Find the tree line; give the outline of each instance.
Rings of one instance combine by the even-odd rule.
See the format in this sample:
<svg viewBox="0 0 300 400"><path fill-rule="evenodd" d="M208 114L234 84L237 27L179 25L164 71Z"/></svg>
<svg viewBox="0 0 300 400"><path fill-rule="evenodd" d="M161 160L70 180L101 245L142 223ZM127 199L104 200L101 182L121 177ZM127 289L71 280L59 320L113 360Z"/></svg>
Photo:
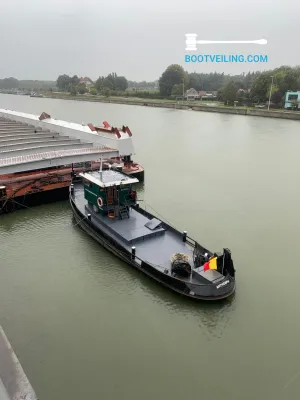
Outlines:
<svg viewBox="0 0 300 400"><path fill-rule="evenodd" d="M15 78L11 77L8 78L0 79L0 89L5 89L7 90L12 89L33 90L48 90L55 87L55 83L54 81L50 81L28 80L19 80Z"/></svg>
<svg viewBox="0 0 300 400"><path fill-rule="evenodd" d="M124 91L127 89L128 85L127 79L123 76L119 76L115 73L110 73L105 77L101 76L94 82L89 78L88 78L91 83L91 89L89 90L91 94L105 94L108 90L109 92L120 91ZM80 82L80 78L76 75L72 77L65 74L58 77L56 83L57 88L62 91L66 91L74 95L78 93L83 94L88 91L86 84Z"/></svg>
<svg viewBox="0 0 300 400"><path fill-rule="evenodd" d="M288 91L295 91L300 90L300 67L282 66L273 70L243 74L233 76L222 73L187 73L179 64L172 64L164 71L159 80L159 90L162 97L168 98L182 95L185 90L192 88L198 91L217 91L217 99L231 106L236 100L240 103L247 104L266 102L268 99L271 91L271 100L273 104L279 106L283 104L285 93Z"/></svg>
<svg viewBox="0 0 300 400"><path fill-rule="evenodd" d="M80 83L80 79L77 75L71 76L64 74L59 76L55 82L49 81L22 81L11 77L0 80L0 89L21 89L34 90L38 89L47 90L56 88L61 91L68 92L74 95L78 93L83 94L88 91L95 95L137 97L157 99L174 99L182 94L191 87L198 91L217 91L217 99L229 105L237 101L241 104L250 105L254 103L263 103L267 101L272 87L271 100L274 105L282 106L286 92L300 90L300 66L295 67L283 66L272 70L259 72L251 72L234 76L222 73L187 73L183 67L177 64L172 64L163 72L158 81L150 82L144 82L129 81L123 76L119 76L114 72L105 76L101 76L87 88L84 83Z"/></svg>

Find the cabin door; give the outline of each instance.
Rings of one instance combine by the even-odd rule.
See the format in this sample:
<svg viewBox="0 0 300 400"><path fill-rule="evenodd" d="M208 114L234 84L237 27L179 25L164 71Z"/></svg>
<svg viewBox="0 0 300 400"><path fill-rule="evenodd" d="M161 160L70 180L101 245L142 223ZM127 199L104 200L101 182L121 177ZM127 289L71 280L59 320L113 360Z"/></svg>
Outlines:
<svg viewBox="0 0 300 400"><path fill-rule="evenodd" d="M106 192L107 200L107 204L110 205L114 205L118 204L118 191L116 186L111 187L107 188L107 194Z"/></svg>
<svg viewBox="0 0 300 400"><path fill-rule="evenodd" d="M113 205L114 202L113 189L114 188L110 187L108 188L107 189L106 195L107 197L107 205Z"/></svg>

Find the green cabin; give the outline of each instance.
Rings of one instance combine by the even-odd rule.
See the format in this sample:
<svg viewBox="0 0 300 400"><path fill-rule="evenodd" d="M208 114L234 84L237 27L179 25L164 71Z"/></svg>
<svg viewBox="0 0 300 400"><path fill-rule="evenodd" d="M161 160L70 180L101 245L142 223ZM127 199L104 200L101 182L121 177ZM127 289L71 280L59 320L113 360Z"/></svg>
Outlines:
<svg viewBox="0 0 300 400"><path fill-rule="evenodd" d="M114 170L106 170L98 172L81 173L80 175L83 179L84 185L84 196L88 203L93 209L96 212L113 219L122 219L129 218L130 206L136 204L137 198L137 194L134 189L134 185L139 182L138 179L129 176Z"/></svg>

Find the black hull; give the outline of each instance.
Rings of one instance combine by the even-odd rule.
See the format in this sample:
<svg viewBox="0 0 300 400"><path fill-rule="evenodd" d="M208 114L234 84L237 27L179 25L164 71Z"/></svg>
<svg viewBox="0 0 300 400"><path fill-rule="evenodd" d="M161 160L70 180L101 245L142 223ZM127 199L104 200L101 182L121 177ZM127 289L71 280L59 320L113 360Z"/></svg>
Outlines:
<svg viewBox="0 0 300 400"><path fill-rule="evenodd" d="M31 207L44 204L53 203L59 201L67 200L69 196L69 188L67 187L60 188L31 194L23 196L19 196L7 201L0 201L0 215L3 214L10 213L23 208Z"/></svg>
<svg viewBox="0 0 300 400"><path fill-rule="evenodd" d="M140 172L131 173L130 175L138 179L139 181L139 183L144 183L144 171L138 171Z"/></svg>
<svg viewBox="0 0 300 400"><path fill-rule="evenodd" d="M235 280L232 278L227 290L217 295L212 296L205 294L207 290L208 285L203 285L203 295L194 293L193 295L191 292L191 287L187 285L187 283L182 280L163 273L154 268L149 264L141 260L137 261L132 259L131 253L118 244L114 239L106 234L96 227L78 209L70 194L70 203L76 223L80 227L90 236L105 248L119 258L146 275L150 277L159 283L177 293L194 300L217 301L230 297L235 291Z"/></svg>

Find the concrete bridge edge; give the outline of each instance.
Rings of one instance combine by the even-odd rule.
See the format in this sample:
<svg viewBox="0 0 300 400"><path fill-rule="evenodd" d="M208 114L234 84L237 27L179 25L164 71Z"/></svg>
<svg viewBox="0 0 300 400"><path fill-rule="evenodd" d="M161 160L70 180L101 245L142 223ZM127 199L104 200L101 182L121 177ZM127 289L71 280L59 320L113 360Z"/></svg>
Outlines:
<svg viewBox="0 0 300 400"><path fill-rule="evenodd" d="M5 334L1 326L0 327L0 400L37 400L37 397L12 347Z"/></svg>

